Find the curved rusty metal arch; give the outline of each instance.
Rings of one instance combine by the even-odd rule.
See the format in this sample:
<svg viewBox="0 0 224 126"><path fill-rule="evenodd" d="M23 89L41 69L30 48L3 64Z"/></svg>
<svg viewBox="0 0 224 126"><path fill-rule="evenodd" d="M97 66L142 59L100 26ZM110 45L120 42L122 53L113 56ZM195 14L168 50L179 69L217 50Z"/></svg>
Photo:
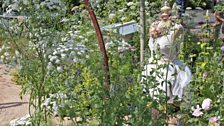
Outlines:
<svg viewBox="0 0 224 126"><path fill-rule="evenodd" d="M103 38L98 22L94 12L91 7L89 1L90 0L83 0L84 3L87 10L89 14L95 30L97 36L98 42L98 44L100 48L101 53L103 57L104 63L105 81L104 87L107 92L109 93L110 87L110 75L108 61L108 57L106 52L105 45L103 39Z"/></svg>

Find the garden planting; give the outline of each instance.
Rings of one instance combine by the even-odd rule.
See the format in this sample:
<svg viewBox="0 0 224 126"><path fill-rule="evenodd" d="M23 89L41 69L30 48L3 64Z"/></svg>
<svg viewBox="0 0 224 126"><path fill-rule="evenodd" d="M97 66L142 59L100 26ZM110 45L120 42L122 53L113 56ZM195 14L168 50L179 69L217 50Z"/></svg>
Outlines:
<svg viewBox="0 0 224 126"><path fill-rule="evenodd" d="M0 64L10 66L12 81L21 87L20 97L28 97L28 112L21 118L12 120L9 125L16 126L20 125L41 126L47 126L56 125L53 118L59 118L62 126L65 120L71 122L67 125L99 126L165 126L220 126L224 125L224 13L224 2L221 2L208 10L186 10L185 14L178 15L178 11L179 7L174 4L175 0L168 0L167 4L164 4L164 0L143 0L145 8L145 26L140 26L140 10L141 2L138 0L58 0L0 0L1 9L0 24ZM170 75L168 71L176 65L167 59L166 63L160 63L160 59L165 54L153 55L152 50L149 46L152 38L157 39L161 36L168 36L168 33L160 34L155 33L156 37L152 35L151 30L152 24L164 16L161 12L161 8L166 5L171 8L171 15L178 18L172 19L173 27L179 26L182 36L179 43L174 46L178 47L176 57L183 63L180 68L189 70L191 74L186 75L186 73L180 74L176 71ZM173 91L169 96L168 89L173 84L168 78L176 78L176 76L191 76L190 83L180 87L184 89L180 99ZM144 49L142 53L140 41L140 27L146 28L145 37ZM158 90L158 94L152 96L148 89L154 89L159 85L166 86L165 90ZM193 2L194 6L202 6L210 0L197 0ZM148 64L152 64L157 66L148 71L148 75L144 76L143 72ZM161 49L161 45L156 45L154 50L157 54L157 50ZM1 104L5 103L4 99L0 103L0 114L2 109ZM140 62L140 53L144 58L143 62ZM201 17L196 16L200 11ZM181 82L188 82L182 78ZM207 8L204 5L201 9ZM0 75L2 79L4 76Z"/></svg>

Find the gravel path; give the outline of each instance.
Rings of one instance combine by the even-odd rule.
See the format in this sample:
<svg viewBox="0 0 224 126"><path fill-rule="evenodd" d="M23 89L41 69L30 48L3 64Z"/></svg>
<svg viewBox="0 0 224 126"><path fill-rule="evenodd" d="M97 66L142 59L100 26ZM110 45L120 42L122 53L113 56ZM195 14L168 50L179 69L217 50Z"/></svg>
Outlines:
<svg viewBox="0 0 224 126"><path fill-rule="evenodd" d="M9 125L9 122L14 119L25 116L27 113L28 115L28 97L26 96L22 98L24 99L20 99L19 92L20 94L20 86L11 81L11 78L9 74L9 69L6 65L0 64L0 126L4 126Z"/></svg>

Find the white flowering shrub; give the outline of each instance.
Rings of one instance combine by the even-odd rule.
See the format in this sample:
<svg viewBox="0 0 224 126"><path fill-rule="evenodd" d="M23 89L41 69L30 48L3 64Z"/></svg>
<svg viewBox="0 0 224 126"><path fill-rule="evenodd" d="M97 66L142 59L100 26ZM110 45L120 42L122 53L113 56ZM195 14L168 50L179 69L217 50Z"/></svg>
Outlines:
<svg viewBox="0 0 224 126"><path fill-rule="evenodd" d="M139 11L140 5L140 1L136 0L131 1L125 0L112 0L110 1L98 1L99 4L96 4L99 6L94 6L94 9L100 17L105 17L106 19L104 23L108 23L127 22L133 20L139 21L140 19L140 15ZM157 8L160 8L164 1L160 0L146 1L148 0L145 1L145 6L146 18L147 22L151 22L153 16L157 15L160 11L161 10ZM95 4L98 2L94 2Z"/></svg>
<svg viewBox="0 0 224 126"><path fill-rule="evenodd" d="M19 126L24 125L22 126L27 126L31 125L31 123L29 119L30 119L30 116L28 115L23 116L25 117L18 118L11 121L10 122L10 126Z"/></svg>
<svg viewBox="0 0 224 126"><path fill-rule="evenodd" d="M46 55L48 59L49 62L48 63L47 69L50 70L51 70L53 66L55 66L58 72L63 72L63 66L64 66L69 63L75 63L84 62L85 58L88 58L88 56L86 53L88 50L85 45L79 42L75 42L75 38L79 38L83 39L85 38L81 35L78 35L78 31L73 33L71 30L67 35L62 35L65 36L61 38L61 42L59 43L54 43L51 48L47 50L47 54Z"/></svg>
<svg viewBox="0 0 224 126"><path fill-rule="evenodd" d="M17 61L17 60L21 59L21 56L18 50L11 49L11 47L7 45L3 44L0 49L0 60L5 63L9 63L12 62L16 63Z"/></svg>

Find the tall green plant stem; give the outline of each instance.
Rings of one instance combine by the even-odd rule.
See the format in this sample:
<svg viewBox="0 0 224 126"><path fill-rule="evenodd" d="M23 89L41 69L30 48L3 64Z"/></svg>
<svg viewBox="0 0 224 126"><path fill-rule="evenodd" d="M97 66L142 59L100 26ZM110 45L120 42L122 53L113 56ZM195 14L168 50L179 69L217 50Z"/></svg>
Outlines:
<svg viewBox="0 0 224 126"><path fill-rule="evenodd" d="M166 67L167 68L166 71L165 86L166 93L165 100L166 101L165 108L166 108L165 111L166 115L165 116L166 126L168 126L168 101L167 103L168 98L168 94L167 90L168 88L167 84L169 83L167 83L168 77L168 72L169 64L171 63L168 63Z"/></svg>

